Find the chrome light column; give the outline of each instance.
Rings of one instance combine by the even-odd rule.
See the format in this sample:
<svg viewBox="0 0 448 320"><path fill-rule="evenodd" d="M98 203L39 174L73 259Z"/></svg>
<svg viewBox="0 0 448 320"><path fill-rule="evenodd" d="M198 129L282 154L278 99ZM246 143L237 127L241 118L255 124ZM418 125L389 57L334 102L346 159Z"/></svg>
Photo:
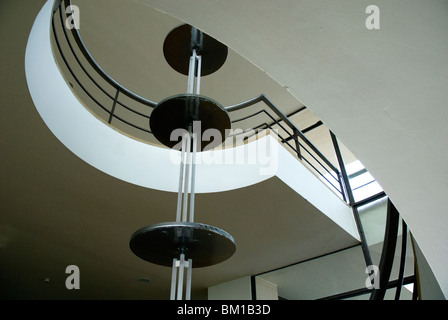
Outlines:
<svg viewBox="0 0 448 320"><path fill-rule="evenodd" d="M191 288L192 268L206 267L225 261L234 254L236 247L233 237L223 230L213 226L194 222L195 177L196 173L196 153L204 150L200 140L203 132L208 129L219 130L224 140L230 125L230 118L226 110L217 102L200 94L200 77L215 72L224 64L227 56L227 47L193 27L183 24L169 33L164 44L164 54L167 61L173 69L188 76L187 93L178 95L162 100L152 112L150 120L151 130L156 138L167 147L173 148L180 144L172 137L175 130L182 130L180 172L176 216L175 222L163 222L144 227L133 234L130 241L130 247L134 254L149 262L172 268L171 290L170 299L191 299ZM200 123L199 130L195 130L194 123Z"/></svg>

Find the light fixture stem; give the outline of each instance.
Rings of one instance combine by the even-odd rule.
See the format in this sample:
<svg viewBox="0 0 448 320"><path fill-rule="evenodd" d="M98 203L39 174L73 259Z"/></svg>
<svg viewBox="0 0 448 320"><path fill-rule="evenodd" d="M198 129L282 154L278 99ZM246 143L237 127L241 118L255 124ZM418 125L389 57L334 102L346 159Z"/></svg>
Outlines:
<svg viewBox="0 0 448 320"><path fill-rule="evenodd" d="M173 258L172 275L171 283L171 287L170 300L175 300L176 295L176 291L177 273L177 264L178 260L175 258Z"/></svg>
<svg viewBox="0 0 448 320"><path fill-rule="evenodd" d="M186 150L187 137L185 133L182 139L181 159L180 164L179 182L178 195L177 206L176 221L179 222L181 221L182 200L183 194L184 175L186 151Z"/></svg>
<svg viewBox="0 0 448 320"><path fill-rule="evenodd" d="M197 135L193 132L192 123L188 127L188 133L183 134L182 144L180 168L178 197L176 221L180 222L182 214L182 222L186 222L188 214L188 201L190 197L189 222L194 222L195 179L196 169ZM176 296L176 281L177 283L177 300L181 300L183 294L184 268L187 267L186 287L185 296L186 300L190 300L191 296L192 259L185 260L185 255L182 249L179 260L175 258L173 260L171 288L171 300L174 300ZM196 49L193 48L190 60L188 78L187 93L192 94L195 92L198 96L200 92L200 84L202 61L202 57L197 55ZM191 178L190 175L190 166L191 168ZM195 85L195 77L196 79L196 88Z"/></svg>
<svg viewBox="0 0 448 320"><path fill-rule="evenodd" d="M192 54L192 55L190 58L189 69L188 78L187 93L189 94L193 94L194 92L194 81L196 74L196 62L197 58L196 49L193 49Z"/></svg>
<svg viewBox="0 0 448 320"><path fill-rule="evenodd" d="M202 57L200 54L198 57L197 55L197 70L194 71L197 71L196 77L197 75L196 82L196 94L199 95L200 93L201 75Z"/></svg>
<svg viewBox="0 0 448 320"><path fill-rule="evenodd" d="M191 152L190 153L191 144L190 135L188 135L188 137L186 145L186 151L185 176L183 194L182 222L186 222L187 220L187 215L189 190L190 186L190 166L191 166L190 162L191 162L190 158Z"/></svg>
<svg viewBox="0 0 448 320"><path fill-rule="evenodd" d="M192 138L192 152L191 161L192 171L191 182L190 203L190 216L189 220L190 222L194 222L194 217L195 187L196 164L197 140L197 133L190 133Z"/></svg>
<svg viewBox="0 0 448 320"><path fill-rule="evenodd" d="M182 253L180 254L179 271L178 283L177 294L177 300L182 300L183 288L184 269L185 256L184 253Z"/></svg>
<svg viewBox="0 0 448 320"><path fill-rule="evenodd" d="M190 300L191 298L191 289L192 271L192 259L188 259L187 270L187 277L186 290L186 294L185 298L186 300Z"/></svg>

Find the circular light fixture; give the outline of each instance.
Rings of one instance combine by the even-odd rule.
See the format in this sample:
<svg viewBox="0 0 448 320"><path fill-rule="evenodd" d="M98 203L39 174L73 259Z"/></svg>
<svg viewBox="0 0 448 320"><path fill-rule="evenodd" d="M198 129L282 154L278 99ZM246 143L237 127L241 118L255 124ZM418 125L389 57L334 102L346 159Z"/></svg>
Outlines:
<svg viewBox="0 0 448 320"><path fill-rule="evenodd" d="M223 262L232 256L236 249L235 243L233 237L223 230L206 224L185 222L169 222L151 225L143 228L135 232L131 238L131 249L135 255L149 262L160 265L170 267L173 263L173 257L178 257L182 252L187 257L193 260L192 268L197 268L211 266Z"/></svg>
<svg viewBox="0 0 448 320"><path fill-rule="evenodd" d="M212 148L219 146L226 138L228 134L228 130L231 126L230 116L223 106L217 102L207 97L193 94L181 94L162 100L154 109L151 114L150 123L151 131L158 141L171 148L175 147L179 143L178 136L172 134L177 129L182 129L187 132L193 123L193 129L201 138L206 130L212 129L218 130L221 138L206 145L201 144L199 151L203 151L205 147ZM199 123L199 128L195 130L194 122Z"/></svg>
<svg viewBox="0 0 448 320"><path fill-rule="evenodd" d="M163 52L166 60L171 67L178 72L187 76L190 72L189 63L193 50L196 50L196 53L201 56L202 60L201 71L201 76L206 76L215 72L220 69L227 59L228 53L228 47L199 30L187 24L182 25L177 27L170 32L165 39L163 47Z"/></svg>
<svg viewBox="0 0 448 320"><path fill-rule="evenodd" d="M227 47L193 27L188 25L182 25L169 33L164 44L164 54L167 61L173 69L188 76L187 93L166 98L157 104L150 117L150 127L153 134L162 144L170 148L181 145L181 156L176 221L153 224L140 229L133 234L130 240L130 248L135 255L146 261L167 267L172 266L171 299L183 299L184 269L187 271L186 280L185 299L189 300L191 296L191 284L192 268L207 267L224 261L231 257L237 249L232 236L223 230L209 225L194 222L195 170L196 152L205 150L200 140L207 130L214 129L213 142L207 144L207 148L216 147L224 141L231 126L229 114L219 103L207 97L200 95L200 77L217 71L227 59Z"/></svg>

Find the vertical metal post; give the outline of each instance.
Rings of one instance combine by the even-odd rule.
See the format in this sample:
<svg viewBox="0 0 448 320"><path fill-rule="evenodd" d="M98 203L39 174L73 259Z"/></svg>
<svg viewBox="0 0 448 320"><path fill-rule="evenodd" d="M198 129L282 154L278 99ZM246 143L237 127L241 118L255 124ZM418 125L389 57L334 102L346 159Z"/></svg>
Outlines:
<svg viewBox="0 0 448 320"><path fill-rule="evenodd" d="M296 148L297 155L299 160L302 160L301 149L300 151L300 146L297 130L294 129L293 134L294 139Z"/></svg>
<svg viewBox="0 0 448 320"><path fill-rule="evenodd" d="M256 287L256 276L252 275L250 278L251 284L251 300L257 300Z"/></svg>
<svg viewBox="0 0 448 320"><path fill-rule="evenodd" d="M183 193L184 175L186 150L186 136L184 135L182 139L181 159L180 163L179 184L178 192L177 207L176 221L178 222L181 221L182 199Z"/></svg>
<svg viewBox="0 0 448 320"><path fill-rule="evenodd" d="M384 298L387 287L389 281L394 259L395 253L398 229L399 221L399 214L395 207L389 199L388 202L386 227L380 263L379 268L380 279L380 284L378 289L373 289L370 300L383 300Z"/></svg>
<svg viewBox="0 0 448 320"><path fill-rule="evenodd" d="M330 131L330 135L332 140L335 152L338 162L340 170L341 177L342 179L341 188L343 188L342 192L346 194L348 198L349 204L351 207L355 202L354 197L351 189L347 173L345 167L345 166L339 146L336 136Z"/></svg>
<svg viewBox="0 0 448 320"><path fill-rule="evenodd" d="M399 274L396 292L395 296L395 300L399 300L404 279L404 275L406 259L407 241L407 226L404 220L400 220L402 221L402 239L401 250L400 265Z"/></svg>
<svg viewBox="0 0 448 320"><path fill-rule="evenodd" d="M194 82L196 74L196 62L197 58L196 51L197 50L193 49L192 55L190 59L189 70L188 78L187 93L189 94L193 94L194 92Z"/></svg>
<svg viewBox="0 0 448 320"><path fill-rule="evenodd" d="M341 189L341 193L343 201L347 203L349 201L348 199L347 190L347 186L345 186L343 177L341 172L337 172L338 176L339 184Z"/></svg>
<svg viewBox="0 0 448 320"><path fill-rule="evenodd" d="M192 259L188 259L187 266L187 275L186 292L185 299L188 300L192 299L191 298L191 288L192 270Z"/></svg>
<svg viewBox="0 0 448 320"><path fill-rule="evenodd" d="M176 291L177 273L177 264L178 260L175 258L173 258L172 272L171 287L170 300L175 300L176 295Z"/></svg>
<svg viewBox="0 0 448 320"><path fill-rule="evenodd" d="M190 160L191 153L190 151L191 147L191 136L189 132L187 138L185 156L186 154L185 173L185 178L183 190L183 204L182 221L185 222L187 221L188 207L188 200L190 185L190 173L191 159Z"/></svg>
<svg viewBox="0 0 448 320"><path fill-rule="evenodd" d="M108 122L110 125L114 114L117 102L119 93L120 93L120 88L117 88L116 94L114 99L111 111L110 110Z"/></svg>
<svg viewBox="0 0 448 320"><path fill-rule="evenodd" d="M191 182L190 203L190 215L189 220L190 222L194 222L194 215L195 195L195 184L196 166L197 141L197 133L192 133L192 160L191 158L192 164L191 162L192 169Z"/></svg>
<svg viewBox="0 0 448 320"><path fill-rule="evenodd" d="M196 85L196 93L198 96L200 92L201 76L201 72L202 58L199 54L199 56L197 56L197 70L196 74L197 78Z"/></svg>
<svg viewBox="0 0 448 320"><path fill-rule="evenodd" d="M197 134L192 132L194 131L191 123L188 128L188 132L183 135L182 140L181 161L180 165L179 184L176 221L188 222L194 222L194 216L195 181L196 167L196 156L198 140ZM173 264L171 290L171 298L173 301L177 295L177 300L181 300L183 295L184 277L184 268L186 268L186 280L185 299L190 301L191 295L192 259L185 260L185 254L183 248L181 248L180 260L173 258ZM202 58L198 56L195 47L197 44L197 29L192 29L192 55L190 59L188 78L187 93L192 94L196 91L197 95L200 91L200 81ZM200 34L199 45L202 46L202 34ZM188 211L188 201L190 201L190 207ZM197 75L196 86L195 88L195 79ZM177 282L177 293L176 290L176 280Z"/></svg>
<svg viewBox="0 0 448 320"><path fill-rule="evenodd" d="M362 225L357 207L353 204L355 203L353 194L350 185L348 177L343 159L336 136L330 131L331 138L334 146L334 148L338 161L342 178L345 186L345 192L347 193L349 204L352 208L352 210L357 227L359 235L360 235L361 245L365 261L367 267L372 266L373 264L368 247L368 246Z"/></svg>
<svg viewBox="0 0 448 320"><path fill-rule="evenodd" d="M171 285L170 300L182 300L183 295L184 279L184 269L186 269L186 277L185 300L191 300L192 264L192 259L185 260L185 254L182 252L179 259L173 258L172 270Z"/></svg>
<svg viewBox="0 0 448 320"><path fill-rule="evenodd" d="M184 267L185 261L185 257L184 253L182 253L180 254L179 267L178 285L177 292L177 300L182 300L183 289Z"/></svg>
<svg viewBox="0 0 448 320"><path fill-rule="evenodd" d="M177 211L177 221L180 221L181 212L182 210L182 222L187 222L187 217L190 223L194 221L194 195L196 150L197 146L197 137L196 133L192 133L192 125L189 128L189 133L184 134L182 143L181 166L179 184L178 204ZM180 260L173 258L173 264L171 290L171 298L173 301L176 296L176 279L177 281L177 300L181 300L183 295L184 275L184 268L187 268L185 296L186 300L190 300L191 294L192 263L192 259L185 260L185 255L183 249L181 248ZM190 195L190 209L188 213L188 199ZM189 173L191 166L191 178ZM183 175L185 170L185 176L182 180ZM190 189L190 181L191 183L191 192ZM191 148L193 148L193 152L191 152ZM177 272L179 273L177 278Z"/></svg>
<svg viewBox="0 0 448 320"><path fill-rule="evenodd" d="M419 299L420 291L420 287L419 283L420 279L419 275L418 266L416 258L415 257L414 264L414 273L415 277L413 289L412 300L417 300Z"/></svg>

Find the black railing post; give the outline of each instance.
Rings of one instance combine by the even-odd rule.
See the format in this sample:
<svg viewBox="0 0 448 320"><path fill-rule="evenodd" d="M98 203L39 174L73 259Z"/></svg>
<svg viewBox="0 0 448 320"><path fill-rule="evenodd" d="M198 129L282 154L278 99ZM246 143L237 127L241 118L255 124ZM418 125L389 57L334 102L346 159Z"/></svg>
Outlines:
<svg viewBox="0 0 448 320"><path fill-rule="evenodd" d="M348 202L347 195L347 188L344 184L344 181L341 172L338 172L338 181L340 186L342 198L343 198L343 201L347 203Z"/></svg>
<svg viewBox="0 0 448 320"><path fill-rule="evenodd" d="M343 193L343 190L339 190L338 188L342 188L341 184L340 173L336 166L323 155L294 123L284 114L263 94L235 105L226 107L227 112L231 112L244 109L257 103L262 102L279 117L279 120L275 120L268 112L263 111L277 124L290 135L286 139L282 138L282 142L287 143L297 154L300 160L304 161L309 165L337 191L342 194L342 198L346 201L346 197ZM332 183L304 157L302 151L304 151L310 155L322 168L330 174L332 178L336 180L340 185L339 187L336 186ZM232 123L244 120L250 117L261 113L262 111L260 111L250 116L247 116L232 122ZM291 135L280 123L281 121L293 131ZM294 138L296 149L287 142ZM318 121L313 127L324 124ZM321 160L319 160L310 152L312 152ZM299 112L305 109L305 107L297 111ZM304 144L299 144L301 140ZM332 174L329 170L334 172ZM333 175L335 172L336 176Z"/></svg>
<svg viewBox="0 0 448 320"><path fill-rule="evenodd" d="M299 160L302 160L301 149L300 149L299 136L298 131L295 129L293 129L293 138L295 142L296 150L297 155Z"/></svg>
<svg viewBox="0 0 448 320"><path fill-rule="evenodd" d="M395 300L399 300L400 299L401 289L403 285L404 274L405 268L406 257L407 243L407 226L403 219L402 222L402 239L401 252L400 265L398 283L395 296Z"/></svg>
<svg viewBox="0 0 448 320"><path fill-rule="evenodd" d="M330 135L333 143L334 148L339 165L341 174L343 181L344 189L347 195L349 203L352 209L355 221L361 241L361 245L367 268L368 267L373 265L365 235L357 207L353 204L355 203L353 194L350 185L348 177L343 159L336 136L330 131Z"/></svg>
<svg viewBox="0 0 448 320"><path fill-rule="evenodd" d="M389 198L388 200L387 217L385 234L384 239L380 263L379 270L379 276L380 274L379 283L379 288L374 288L370 297L370 300L383 300L385 295L391 272L393 264L395 253L398 229L399 221L399 216L398 212L392 203Z"/></svg>
<svg viewBox="0 0 448 320"><path fill-rule="evenodd" d="M415 257L414 266L414 271L415 279L414 283L413 290L412 300L418 300L419 298L420 293L419 286L419 274L418 272L417 261Z"/></svg>
<svg viewBox="0 0 448 320"><path fill-rule="evenodd" d="M251 300L257 300L256 283L256 277L257 276L253 275L250 277L251 287Z"/></svg>
<svg viewBox="0 0 448 320"><path fill-rule="evenodd" d="M114 116L115 108L117 103L119 92L120 94L120 88L117 88L116 95L115 95L111 111L110 112L108 123L111 124L113 116Z"/></svg>

